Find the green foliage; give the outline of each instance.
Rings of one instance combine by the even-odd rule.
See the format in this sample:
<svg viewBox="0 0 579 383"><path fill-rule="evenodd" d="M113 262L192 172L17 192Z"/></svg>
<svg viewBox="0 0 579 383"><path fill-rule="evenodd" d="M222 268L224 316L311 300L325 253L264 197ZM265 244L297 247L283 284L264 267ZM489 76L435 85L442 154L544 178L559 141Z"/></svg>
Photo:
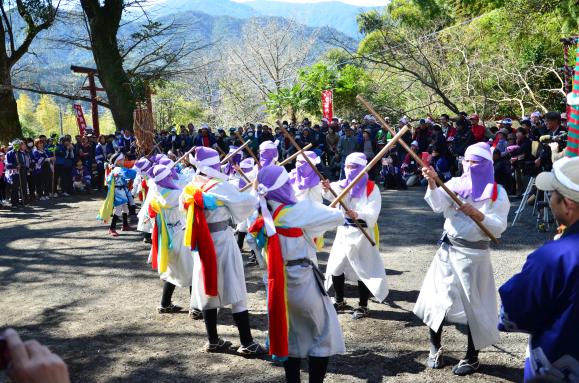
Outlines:
<svg viewBox="0 0 579 383"><path fill-rule="evenodd" d="M345 65L339 69L332 69L324 63L317 63L300 71L298 84L301 86L301 105L304 111L317 117L321 116L321 91L329 89L333 90L334 113L343 117L351 117L356 115L359 111L359 105L355 99L356 95L365 92L369 84L369 76L363 68L349 64Z"/></svg>
<svg viewBox="0 0 579 383"><path fill-rule="evenodd" d="M185 125L191 122L196 123L205 119L206 114L198 101L186 96L187 84L174 82L164 82L157 85L153 96L154 110L154 116L155 124L158 129L165 129L173 125Z"/></svg>
<svg viewBox="0 0 579 383"><path fill-rule="evenodd" d="M21 93L17 99L18 113L19 119L22 127L23 133L26 137L32 136L36 135L39 129L39 124L35 114L35 105L32 99L25 93Z"/></svg>
<svg viewBox="0 0 579 383"><path fill-rule="evenodd" d="M58 106L54 101L52 97L48 95L42 95L40 99L36 108L35 115L37 120L39 124L39 133L45 134L56 129L59 129L60 119L59 114L59 110Z"/></svg>
<svg viewBox="0 0 579 383"><path fill-rule="evenodd" d="M358 47L357 53L372 75L371 98L377 103L383 103L383 110L425 114L447 112L451 110L463 110L485 114L521 115L533 110L560 110L563 96L560 68L562 64L562 46L559 40L574 27L572 34L576 34L578 8L575 1L561 0L392 0L385 13L369 12L358 17L359 28L366 34Z"/></svg>

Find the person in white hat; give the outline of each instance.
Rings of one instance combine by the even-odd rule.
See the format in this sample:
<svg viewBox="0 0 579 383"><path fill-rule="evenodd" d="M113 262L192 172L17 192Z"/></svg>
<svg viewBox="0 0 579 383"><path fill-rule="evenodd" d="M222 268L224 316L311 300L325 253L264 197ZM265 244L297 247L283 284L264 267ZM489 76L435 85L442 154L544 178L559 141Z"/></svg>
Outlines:
<svg viewBox="0 0 579 383"><path fill-rule="evenodd" d="M426 275L413 311L429 328L430 338L430 352L426 363L429 368L442 368L444 364L442 341L443 326L445 322L467 325L468 345L466 355L453 369L453 374L461 376L471 374L478 370L480 364L478 358L479 350L499 341L499 333L496 326L497 310L496 290L490 255L488 238L480 229L473 220L483 223L497 239L506 230L508 213L510 205L506 191L495 182L493 160L488 143L478 143L468 147L465 152L464 171L463 176L452 178L446 184L464 204L459 210L453 201L434 181L437 172L431 167L422 169L422 173L429 183L425 199L435 213L443 213L445 218L444 229L439 248Z"/></svg>
<svg viewBox="0 0 579 383"><path fill-rule="evenodd" d="M547 243L529 255L520 273L516 274L499 289L502 303L499 326L500 331L524 332L530 335L526 358L524 380L528 381L539 376L549 377L558 382L579 382L579 209L579 158L570 158L566 157L553 164L553 171L540 173L536 179L536 187L541 190L551 192L550 207L557 221L567 227L561 238Z"/></svg>

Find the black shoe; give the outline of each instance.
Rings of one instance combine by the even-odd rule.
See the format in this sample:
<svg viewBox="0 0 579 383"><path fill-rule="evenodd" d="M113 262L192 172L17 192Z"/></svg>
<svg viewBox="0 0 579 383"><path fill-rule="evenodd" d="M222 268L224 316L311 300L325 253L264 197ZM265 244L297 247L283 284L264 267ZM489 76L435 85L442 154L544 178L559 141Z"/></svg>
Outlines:
<svg viewBox="0 0 579 383"><path fill-rule="evenodd" d="M248 258L248 260L246 264L246 266L250 267L259 265L256 254L255 253L252 249L251 252Z"/></svg>
<svg viewBox="0 0 579 383"><path fill-rule="evenodd" d="M208 342L204 345L204 351L210 353L214 353L225 352L229 351L229 350L232 345L232 343L228 341L221 338L217 338L219 339L214 343Z"/></svg>
<svg viewBox="0 0 579 383"><path fill-rule="evenodd" d="M152 243L152 239L149 237L144 237L143 239L143 243L147 244L151 244Z"/></svg>
<svg viewBox="0 0 579 383"><path fill-rule="evenodd" d="M464 359L459 361L458 366L457 364L454 368L453 366L452 372L456 375L460 376L464 376L469 375L474 373L479 369L480 365L478 358L470 360L468 360Z"/></svg>
<svg viewBox="0 0 579 383"><path fill-rule="evenodd" d="M190 319L195 320L202 320L203 318L203 312L197 309L192 309L194 310L190 310L188 315Z"/></svg>
<svg viewBox="0 0 579 383"><path fill-rule="evenodd" d="M369 314L370 310L366 307L360 306L353 310L352 317L355 321L356 320L362 319L369 316Z"/></svg>
<svg viewBox="0 0 579 383"><path fill-rule="evenodd" d="M343 311L349 308L344 299L344 301L337 302L339 301L334 301L334 303L333 304L336 311L339 312Z"/></svg>
<svg viewBox="0 0 579 383"><path fill-rule="evenodd" d="M166 307L161 307L163 306L158 307L157 310L159 314L172 313L180 312L182 309L182 307L172 304L170 304L170 305Z"/></svg>

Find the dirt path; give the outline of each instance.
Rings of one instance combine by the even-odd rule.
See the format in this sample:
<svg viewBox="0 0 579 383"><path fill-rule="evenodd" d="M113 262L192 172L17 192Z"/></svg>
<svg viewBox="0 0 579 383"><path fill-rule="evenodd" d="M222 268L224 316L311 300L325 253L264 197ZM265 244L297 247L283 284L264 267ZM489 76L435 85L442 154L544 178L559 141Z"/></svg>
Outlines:
<svg viewBox="0 0 579 383"><path fill-rule="evenodd" d="M95 199L62 199L18 212L0 211L0 328L14 327L27 338L36 338L47 344L67 361L75 382L283 382L283 369L265 360L246 359L233 355L211 355L199 351L205 340L203 321L191 321L186 314L160 315L156 313L162 286L156 273L146 265L148 250L137 233L122 233L118 239L107 237L105 228L94 219L101 201ZM380 221L382 253L387 270L391 291L386 304L371 303L371 318L355 322L347 314L339 316L346 340L347 354L331 358L327 382L521 382L526 336L518 334L503 334L500 343L481 352L481 372L461 380L453 377L449 366L439 371L425 371L423 362L427 355L427 330L411 312L425 273L435 252L442 225L442 217L431 212L422 198L424 191L416 189L404 192L388 191L383 193L384 202ZM535 232L528 211L516 228L509 228L499 248L492 251L497 286L519 270L527 254L547 238ZM253 334L258 341L264 342L266 326L265 296L257 269L247 269L246 273ZM466 336L453 327L445 328L443 342L454 362L462 356L466 347ZM236 343L238 339L229 309L220 313L220 334ZM188 306L188 291L179 288L174 295L176 303ZM356 287L348 284L346 293L355 303ZM324 265L328 253L321 253L320 258Z"/></svg>

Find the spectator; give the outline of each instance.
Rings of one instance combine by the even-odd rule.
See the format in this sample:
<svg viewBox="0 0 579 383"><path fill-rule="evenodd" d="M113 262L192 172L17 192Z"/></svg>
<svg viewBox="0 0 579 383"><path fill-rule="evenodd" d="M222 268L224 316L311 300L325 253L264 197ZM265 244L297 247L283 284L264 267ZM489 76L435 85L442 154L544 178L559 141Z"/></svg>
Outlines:
<svg viewBox="0 0 579 383"><path fill-rule="evenodd" d="M458 175L462 174L462 158L464 155L466 148L474 143L474 138L472 134L472 131L467 121L463 119L459 119L456 123L456 133L452 142L451 149L452 154L456 157L458 173Z"/></svg>
<svg viewBox="0 0 579 383"><path fill-rule="evenodd" d="M61 190L64 196L67 197L72 193L72 179L71 175L75 157L74 152L74 147L68 138L64 138L60 153L61 159L61 171L60 175L61 185Z"/></svg>
<svg viewBox="0 0 579 383"><path fill-rule="evenodd" d="M406 184L407 187L415 186L415 185L419 184L421 171L418 166L414 158L407 153L401 167L402 174L402 178ZM411 150L416 153L419 149L417 140L411 143Z"/></svg>
<svg viewBox="0 0 579 383"><path fill-rule="evenodd" d="M87 136L81 137L80 145L77 152L78 156L77 158L81 160L84 166L85 166L89 169L92 169L92 165L94 157L94 153L90 142Z"/></svg>
<svg viewBox="0 0 579 383"><path fill-rule="evenodd" d="M423 152L427 152L430 144L431 135L431 131L428 122L424 119L419 120L419 125L414 134L413 141L416 141L418 144L418 151L419 153Z"/></svg>
<svg viewBox="0 0 579 383"><path fill-rule="evenodd" d="M476 143L485 141L486 135L486 129L484 125L480 125L479 122L480 118L479 118L478 114L472 114L469 119L471 123L471 129L473 137L474 143Z"/></svg>
<svg viewBox="0 0 579 383"><path fill-rule="evenodd" d="M214 136L210 133L209 128L206 124L202 124L200 134L197 136L195 141L194 146L212 147L216 144L216 140Z"/></svg>
<svg viewBox="0 0 579 383"><path fill-rule="evenodd" d="M220 128L218 130L218 136L216 142L217 146L225 153L229 152L230 141L226 134L224 129Z"/></svg>
<svg viewBox="0 0 579 383"><path fill-rule="evenodd" d="M24 205L25 199L25 179L24 156L24 146L22 140L17 139L12 142L12 149L7 152L5 160L5 167L6 179L10 186L10 202L12 208L16 208L21 205Z"/></svg>
<svg viewBox="0 0 579 383"><path fill-rule="evenodd" d="M519 127L516 132L516 144L518 148L511 153L511 162L515 170L515 189L518 196L521 196L524 191L523 178L525 171L532 171L533 166L532 147L532 142L527 136L527 132L524 127Z"/></svg>
<svg viewBox="0 0 579 383"><path fill-rule="evenodd" d="M76 162L76 165L72 171L72 183L74 191L78 193L90 192L91 178L88 168L84 164L82 160L78 159Z"/></svg>
<svg viewBox="0 0 579 383"><path fill-rule="evenodd" d="M33 171L34 178L36 179L36 190L39 200L48 200L51 192L52 170L49 157L44 148L44 142L38 138L35 142L35 147L33 151L33 161L35 165Z"/></svg>
<svg viewBox="0 0 579 383"><path fill-rule="evenodd" d="M453 140L456 133L456 128L453 127L452 123L448 114L442 114L440 118L440 121L442 132L447 142L451 142Z"/></svg>
<svg viewBox="0 0 579 383"><path fill-rule="evenodd" d="M5 147L1 147L0 150L0 207L5 206L7 203L7 196L6 191L7 187L5 177L5 169L6 171L5 160L6 158Z"/></svg>
<svg viewBox="0 0 579 383"><path fill-rule="evenodd" d="M96 164L97 174L96 184L97 190L102 191L104 184L105 178L105 162L108 158L107 154L108 154L106 139L105 135L99 135L98 142L95 149L95 160Z"/></svg>
<svg viewBox="0 0 579 383"><path fill-rule="evenodd" d="M493 153L494 173L496 183L504 187L508 194L514 194L513 186L513 182L512 171L511 165L507 157L503 156L500 150L494 149Z"/></svg>
<svg viewBox="0 0 579 383"><path fill-rule="evenodd" d="M260 144L266 141L275 141L275 138L272 133L270 127L266 125L265 125L263 126L262 127L262 132L258 140Z"/></svg>
<svg viewBox="0 0 579 383"><path fill-rule="evenodd" d="M370 162L374 157L376 153L376 142L372 140L372 136L371 131L368 129L363 131L362 135L363 139L360 149L365 155L368 162ZM375 173L376 165L368 173L370 180L374 180L376 176L376 171Z"/></svg>
<svg viewBox="0 0 579 383"><path fill-rule="evenodd" d="M345 173L344 166L346 157L350 154L354 152L358 151L358 144L357 140L353 135L352 129L348 125L344 129L345 135L339 139L337 147L337 151L340 157L340 174L339 178L340 180L345 178Z"/></svg>

